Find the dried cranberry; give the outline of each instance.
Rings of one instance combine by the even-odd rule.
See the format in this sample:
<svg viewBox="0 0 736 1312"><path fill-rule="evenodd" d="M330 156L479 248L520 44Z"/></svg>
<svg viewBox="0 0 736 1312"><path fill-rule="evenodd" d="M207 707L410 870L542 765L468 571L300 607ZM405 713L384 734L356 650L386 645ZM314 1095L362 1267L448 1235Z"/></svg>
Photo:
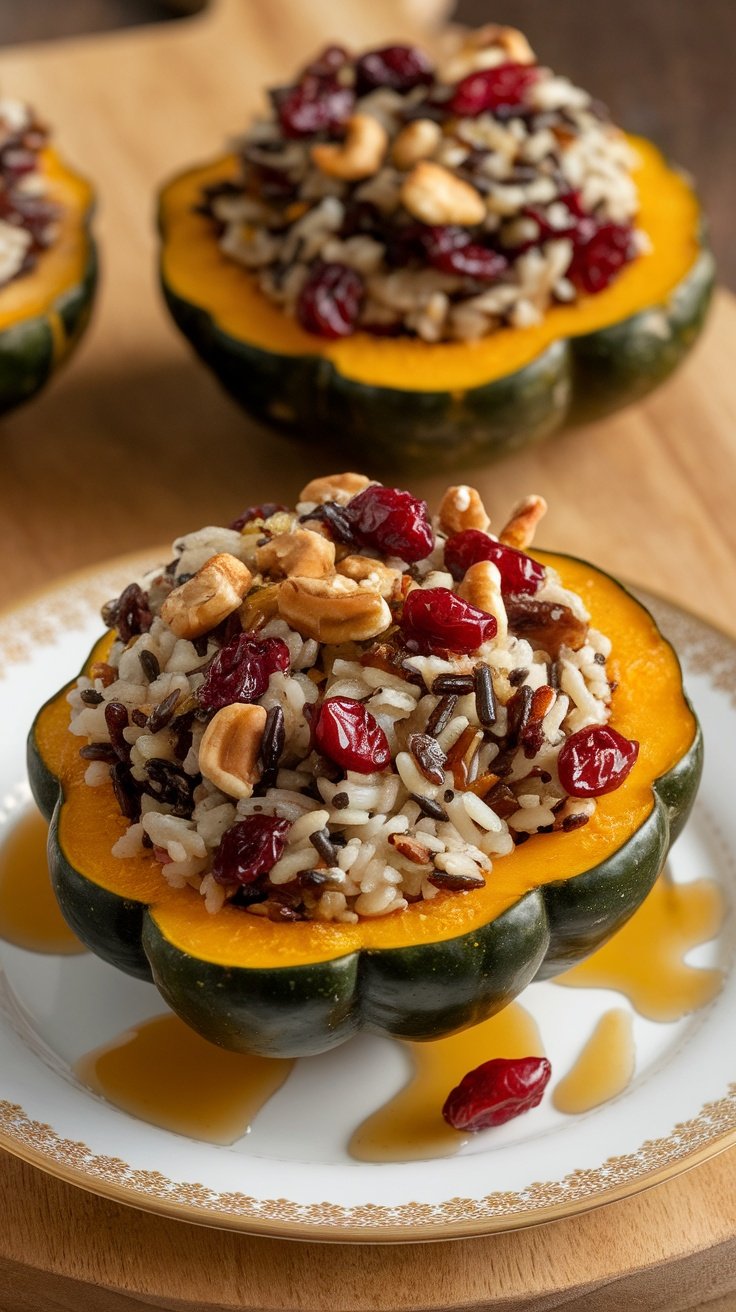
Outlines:
<svg viewBox="0 0 736 1312"><path fill-rule="evenodd" d="M438 587L423 589L417 588L408 593L404 605L401 628L405 638L424 648L431 646L443 647L456 652L468 653L477 649L486 641L494 637L497 631L497 620L446 588Z"/></svg>
<svg viewBox="0 0 736 1312"><path fill-rule="evenodd" d="M467 232L456 225L426 227L421 233L421 242L428 260L432 267L449 274L468 277L480 282L492 282L501 277L508 268L508 261L502 254L471 240Z"/></svg>
<svg viewBox="0 0 736 1312"><path fill-rule="evenodd" d="M635 257L631 226L627 224L606 223L601 225L585 240L581 240L580 235L575 239L572 259L566 275L577 288L589 294L596 294L608 286L623 267Z"/></svg>
<svg viewBox="0 0 736 1312"><path fill-rule="evenodd" d="M349 54L345 48L336 44L332 44L325 47L303 70L302 77L310 75L323 79L329 79L349 61Z"/></svg>
<svg viewBox="0 0 736 1312"><path fill-rule="evenodd" d="M543 582L545 575L544 568L525 553L496 541L480 530L468 529L449 537L445 545L445 564L455 580L461 580L471 565L486 560L493 562L501 573L501 587L503 595L535 594Z"/></svg>
<svg viewBox="0 0 736 1312"><path fill-rule="evenodd" d="M551 1066L547 1058L530 1056L516 1059L500 1058L489 1060L464 1076L460 1083L449 1093L442 1110L443 1117L454 1129L472 1133L502 1124L538 1106L551 1076Z"/></svg>
<svg viewBox="0 0 736 1312"><path fill-rule="evenodd" d="M149 630L153 619L149 604L148 595L134 582L126 588L117 599L109 603L103 608L102 617L107 626L117 628L121 640L126 644L131 638Z"/></svg>
<svg viewBox="0 0 736 1312"><path fill-rule="evenodd" d="M343 126L353 109L355 96L351 88L342 86L334 77L323 78L308 74L294 87L276 89L271 94L282 131L287 138L299 138L311 136L321 132L335 132Z"/></svg>
<svg viewBox="0 0 736 1312"><path fill-rule="evenodd" d="M212 873L216 881L225 884L239 883L246 886L262 875L268 873L283 854L290 825L288 821L270 816L254 814L235 824L225 833L214 855Z"/></svg>
<svg viewBox="0 0 736 1312"><path fill-rule="evenodd" d="M498 64L496 68L482 68L476 73L470 73L457 84L449 103L450 112L463 118L475 118L489 110L523 105L527 92L539 78L539 70L530 64Z"/></svg>
<svg viewBox="0 0 736 1312"><path fill-rule="evenodd" d="M355 330L364 290L363 280L355 270L343 264L318 262L313 268L299 295L296 310L298 320L306 331L328 339L336 339L351 335Z"/></svg>
<svg viewBox="0 0 736 1312"><path fill-rule="evenodd" d="M287 672L290 664L289 649L280 638L257 638L247 633L241 633L221 648L210 664L205 680L198 690L197 695L200 705L205 709L214 711L236 702L253 703L266 692L271 674L277 671Z"/></svg>
<svg viewBox="0 0 736 1312"><path fill-rule="evenodd" d="M252 505L243 510L239 516L230 523L228 527L233 530L240 531L246 524L258 519L264 520L277 513L287 511L288 507L280 503L264 503L259 505Z"/></svg>
<svg viewBox="0 0 736 1312"><path fill-rule="evenodd" d="M344 510L354 535L365 546L396 556L409 563L424 559L433 550L434 538L428 516L426 503L412 496L409 492L380 485L372 485L352 498Z"/></svg>
<svg viewBox="0 0 736 1312"><path fill-rule="evenodd" d="M358 92L362 95L376 88L387 87L400 92L406 92L417 86L431 84L434 79L433 67L424 52L414 46L404 45L394 45L366 52L357 60L356 69Z"/></svg>
<svg viewBox="0 0 736 1312"><path fill-rule="evenodd" d="M343 769L365 774L385 769L391 762L391 753L386 735L374 717L361 702L345 697L333 697L324 701L313 724L314 741L317 749Z"/></svg>
<svg viewBox="0 0 736 1312"><path fill-rule="evenodd" d="M628 776L638 757L639 743L634 740L629 740L609 726L592 726L578 731L570 736L563 745L558 756L558 771L562 786L570 796L581 798L592 798L617 790Z"/></svg>

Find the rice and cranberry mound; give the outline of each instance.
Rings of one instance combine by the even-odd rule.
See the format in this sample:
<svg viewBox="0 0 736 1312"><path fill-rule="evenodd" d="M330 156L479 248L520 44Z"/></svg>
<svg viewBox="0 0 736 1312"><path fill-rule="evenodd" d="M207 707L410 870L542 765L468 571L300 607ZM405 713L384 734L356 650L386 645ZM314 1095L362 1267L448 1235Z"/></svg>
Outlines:
<svg viewBox="0 0 736 1312"><path fill-rule="evenodd" d="M256 120L235 147L241 168L232 178L206 189L200 209L215 221L222 253L252 271L265 295L312 333L328 339L348 336L358 329L379 335L410 334L428 342L479 339L506 325L522 327L538 323L550 306L603 290L648 244L644 233L636 228L639 199L633 175L638 159L622 133L608 121L605 109L583 90L539 64L525 37L515 29L490 25L472 33L437 67L416 47L396 45L355 55L333 45L304 67L292 85L271 90L271 114Z"/></svg>
<svg viewBox="0 0 736 1312"><path fill-rule="evenodd" d="M315 479L304 488L295 511L274 504L250 507L229 527L206 527L176 540L173 560L108 603L102 615L115 635L109 654L69 694L72 733L82 738L88 786L111 785L129 826L112 853L123 860L150 850L171 885L199 889L212 913L227 901L269 919L347 922L402 911L410 902L480 889L491 874L492 862L536 833L575 829L589 822L599 794L619 785L635 761L637 747L607 725L612 687L607 672L609 638L592 628L582 600L526 551L546 504L536 495L523 500L496 538L477 490L466 486L449 487L434 520L412 494L348 473Z"/></svg>
<svg viewBox="0 0 736 1312"><path fill-rule="evenodd" d="M0 98L0 288L15 278L34 269L41 252L52 244L56 236L59 214L58 206L49 199L47 182L41 168L40 154L47 143L48 131L23 102L9 98Z"/></svg>

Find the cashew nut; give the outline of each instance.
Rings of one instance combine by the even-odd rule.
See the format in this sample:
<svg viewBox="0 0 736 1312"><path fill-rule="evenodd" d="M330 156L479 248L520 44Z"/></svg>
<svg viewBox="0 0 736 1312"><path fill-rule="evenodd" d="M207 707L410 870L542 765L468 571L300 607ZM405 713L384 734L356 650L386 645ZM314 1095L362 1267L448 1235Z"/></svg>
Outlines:
<svg viewBox="0 0 736 1312"><path fill-rule="evenodd" d="M338 573L347 577L367 589L378 593L386 599L393 597L402 575L399 571L391 568L382 562L366 556L358 555L348 555L341 560L337 566Z"/></svg>
<svg viewBox="0 0 736 1312"><path fill-rule="evenodd" d="M407 171L420 161L432 155L442 141L442 131L438 123L431 119L416 119L409 123L400 131L393 144L392 151L392 162L400 171Z"/></svg>
<svg viewBox="0 0 736 1312"><path fill-rule="evenodd" d="M537 524L547 512L547 504L544 498L538 495L530 495L521 501L513 510L510 518L499 535L499 541L522 551L532 544Z"/></svg>
<svg viewBox="0 0 736 1312"><path fill-rule="evenodd" d="M236 557L228 553L219 553L204 563L195 575L170 593L161 606L161 616L178 637L192 639L207 633L239 607L253 579L250 570Z"/></svg>
<svg viewBox="0 0 736 1312"><path fill-rule="evenodd" d="M298 497L299 502L313 502L321 504L328 501L334 501L340 504L344 504L360 491L370 485L371 480L364 475L352 472L345 472L316 478L310 481L302 490Z"/></svg>
<svg viewBox="0 0 736 1312"><path fill-rule="evenodd" d="M331 177L351 181L363 179L373 176L381 166L388 147L388 134L383 125L373 116L365 114L356 114L347 119L345 140L339 144L329 143L315 145L311 150L312 161L320 171Z"/></svg>
<svg viewBox="0 0 736 1312"><path fill-rule="evenodd" d="M302 528L289 533L280 534L256 549L256 561L258 569L265 574L321 578L329 575L334 571L335 553L334 543L318 533Z"/></svg>
<svg viewBox="0 0 736 1312"><path fill-rule="evenodd" d="M529 65L535 62L535 55L525 35L515 28L493 24L489 24L471 32L441 68L441 77L444 82L453 83L474 72L506 62Z"/></svg>
<svg viewBox="0 0 736 1312"><path fill-rule="evenodd" d="M502 642L506 640L508 633L508 620L501 590L501 577L497 566L491 561L481 560L469 567L458 589L458 595L479 609L494 617L497 622L497 637Z"/></svg>
<svg viewBox="0 0 736 1312"><path fill-rule="evenodd" d="M476 489L467 485L454 485L446 490L439 507L439 524L445 533L452 534L468 529L487 531L490 520L480 495Z"/></svg>
<svg viewBox="0 0 736 1312"><path fill-rule="evenodd" d="M401 188L400 195L401 201L410 214L421 222L432 225L456 224L462 226L479 224L486 216L486 205L480 193L473 187L442 166L428 160L422 160L410 171Z"/></svg>
<svg viewBox="0 0 736 1312"><path fill-rule="evenodd" d="M199 750L199 766L204 777L229 796L240 798L251 797L254 783L259 779L258 757L267 718L266 708L256 704L233 703L218 710L207 726L201 740Z"/></svg>
<svg viewBox="0 0 736 1312"><path fill-rule="evenodd" d="M377 593L360 588L355 582L342 575L332 580L301 578L287 579L281 586L278 599L279 615L304 637L312 638L322 643L335 644L350 641L364 641L374 637L390 626L392 618L387 602Z"/></svg>

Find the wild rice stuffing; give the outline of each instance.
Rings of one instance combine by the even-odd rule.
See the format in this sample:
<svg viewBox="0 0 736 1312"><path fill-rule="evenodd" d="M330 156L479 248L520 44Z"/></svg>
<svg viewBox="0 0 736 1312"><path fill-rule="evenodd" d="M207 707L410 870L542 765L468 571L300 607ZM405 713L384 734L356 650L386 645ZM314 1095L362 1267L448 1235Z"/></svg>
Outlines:
<svg viewBox="0 0 736 1312"><path fill-rule="evenodd" d="M56 234L58 207L48 199L47 183L40 167L40 153L47 141L47 131L26 105L16 99L0 98L0 287L34 267L40 252L52 244Z"/></svg>
<svg viewBox="0 0 736 1312"><path fill-rule="evenodd" d="M535 833L576 828L590 820L596 798L560 782L562 745L603 733L609 715L608 638L590 627L582 600L526 552L546 505L539 496L523 500L496 538L478 492L468 486L449 487L432 521L423 501L350 472L316 479L304 488L294 512L278 505L251 506L229 527L206 527L176 540L171 563L129 587L102 612L115 637L109 653L70 692L71 732L81 738L89 786L112 785L129 826L112 851L120 859L151 851L171 885L198 888L212 913L228 900L254 914L281 920L319 919L347 923L400 911L411 902L483 887L497 858Z"/></svg>
<svg viewBox="0 0 736 1312"><path fill-rule="evenodd" d="M265 295L313 333L329 338L348 336L358 329L381 335L411 334L428 341L480 339L505 325L521 327L537 324L550 306L603 290L646 246L646 236L634 226L639 204L633 175L638 160L622 133L609 122L604 107L568 80L539 65L525 37L515 29L490 25L473 32L438 68L416 47L392 46L355 56L331 45L301 71L294 85L272 89L270 115L258 119L235 145L241 172L206 191L200 208L216 222L222 253L252 271Z"/></svg>

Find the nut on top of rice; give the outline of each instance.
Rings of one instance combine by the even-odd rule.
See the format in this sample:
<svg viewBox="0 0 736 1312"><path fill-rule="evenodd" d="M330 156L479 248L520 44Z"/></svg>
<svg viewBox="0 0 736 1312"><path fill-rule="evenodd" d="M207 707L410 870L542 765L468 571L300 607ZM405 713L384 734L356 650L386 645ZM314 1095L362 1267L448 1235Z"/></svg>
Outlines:
<svg viewBox="0 0 736 1312"><path fill-rule="evenodd" d="M581 599L527 551L546 505L538 495L523 500L496 536L478 491L466 485L448 488L433 519L423 501L354 472L315 478L303 489L294 511L275 503L249 507L228 527L206 527L177 539L169 565L130 585L102 611L114 637L108 656L80 678L70 696L72 733L82 738L88 786L111 784L128 829L112 851L122 859L149 849L171 885L198 889L213 913L226 902L269 919L350 922L402 911L411 901L471 893L492 877L492 862L535 833L574 829L588 822L599 796L624 782L638 749L609 726L608 638L592 628Z"/></svg>

